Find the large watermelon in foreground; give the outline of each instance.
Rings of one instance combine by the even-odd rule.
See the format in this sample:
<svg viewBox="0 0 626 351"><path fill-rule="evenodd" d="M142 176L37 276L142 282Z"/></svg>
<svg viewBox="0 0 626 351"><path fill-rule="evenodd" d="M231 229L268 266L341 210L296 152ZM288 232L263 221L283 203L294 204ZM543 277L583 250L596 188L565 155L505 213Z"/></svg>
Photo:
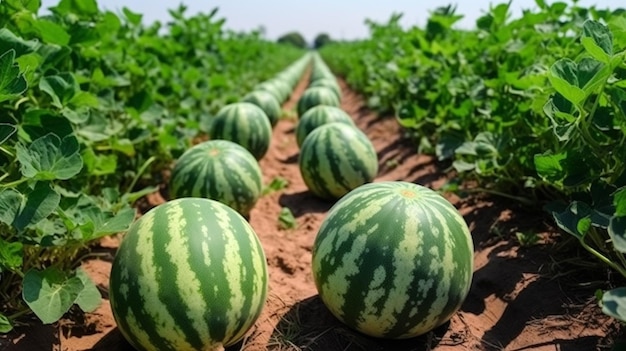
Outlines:
<svg viewBox="0 0 626 351"><path fill-rule="evenodd" d="M378 173L378 158L375 150L371 142L364 133L355 126L338 122L332 122L316 128L306 137L302 145L299 156L299 166L302 177L309 190L317 196L327 199L337 199L359 186L372 181Z"/></svg>
<svg viewBox="0 0 626 351"><path fill-rule="evenodd" d="M149 211L132 225L119 248L112 266L109 292L112 311L119 329L127 340L138 350L182 351L201 350L218 350L240 340L257 319L266 300L267 286L267 269L264 252L254 231L245 219L232 209L214 200L195 198L184 198L162 204Z"/></svg>
<svg viewBox="0 0 626 351"><path fill-rule="evenodd" d="M249 151L236 143L226 140L209 140L194 146L181 155L177 160L170 179L170 194L172 198L193 197L209 198L224 203L246 217L261 195L262 189L262 172L257 161Z"/></svg>
<svg viewBox="0 0 626 351"><path fill-rule="evenodd" d="M227 105L220 109L212 121L209 133L212 139L222 139L232 141L242 146L252 153L257 160L261 159L267 151L271 142L272 128L269 119L263 110L255 104L248 102L238 102Z"/></svg>
<svg viewBox="0 0 626 351"><path fill-rule="evenodd" d="M428 188L408 182L379 182L364 185L347 194L332 207L321 226L314 243L312 254L312 269L315 283L322 301L336 317L347 325L370 336L389 338L408 338L423 334L448 321L459 308L469 292L473 271L473 245L470 232L463 218L451 203L436 192Z"/></svg>

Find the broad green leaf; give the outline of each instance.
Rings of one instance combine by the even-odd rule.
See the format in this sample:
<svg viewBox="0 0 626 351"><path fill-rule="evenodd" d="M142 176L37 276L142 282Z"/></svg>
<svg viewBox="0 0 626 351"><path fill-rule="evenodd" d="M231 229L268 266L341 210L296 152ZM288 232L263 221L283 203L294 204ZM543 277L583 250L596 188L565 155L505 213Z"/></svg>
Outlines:
<svg viewBox="0 0 626 351"><path fill-rule="evenodd" d="M590 227L590 217L592 214L592 209L587 204L578 201L574 201L564 210L554 210L549 207L547 209L552 215L558 227L581 240L583 240L587 233L587 231Z"/></svg>
<svg viewBox="0 0 626 351"><path fill-rule="evenodd" d="M272 180L268 185L264 187L263 191L263 195L266 195L276 191L279 191L287 187L289 184L288 180L284 178L279 176L272 179Z"/></svg>
<svg viewBox="0 0 626 351"><path fill-rule="evenodd" d="M23 247L22 243L18 242L8 242L0 238L0 272L7 270L12 271L17 270L21 268L23 263Z"/></svg>
<svg viewBox="0 0 626 351"><path fill-rule="evenodd" d="M0 145L4 143L7 140L17 131L17 127L15 125L6 123L0 123Z"/></svg>
<svg viewBox="0 0 626 351"><path fill-rule="evenodd" d="M4 189L0 191L0 221L8 225L12 225L21 208L22 195L18 191L8 188L10 189Z"/></svg>
<svg viewBox="0 0 626 351"><path fill-rule="evenodd" d="M134 25L139 25L141 22L143 16L141 14L132 12L131 10L124 6L122 10L124 15L128 22Z"/></svg>
<svg viewBox="0 0 626 351"><path fill-rule="evenodd" d="M37 182L34 188L25 196L19 213L16 217L12 225L19 230L23 230L30 225L34 225L45 218L57 209L61 198L59 194L53 189L48 182Z"/></svg>
<svg viewBox="0 0 626 351"><path fill-rule="evenodd" d="M72 306L83 289L84 285L79 277L68 277L60 270L52 268L41 271L33 269L27 271L23 279L23 287L22 296L25 302L44 324L49 324L58 321Z"/></svg>
<svg viewBox="0 0 626 351"><path fill-rule="evenodd" d="M13 328L13 327L9 319L1 313L0 314L0 333L6 333L10 332Z"/></svg>
<svg viewBox="0 0 626 351"><path fill-rule="evenodd" d="M99 291L93 281L86 273L81 267L76 270L76 275L81 281L83 285L83 288L76 299L75 303L80 307L82 311L87 312L91 312L98 308L102 301L102 297Z"/></svg>
<svg viewBox="0 0 626 351"><path fill-rule="evenodd" d="M613 54L613 46L612 35L608 28L599 22L591 20L587 20L583 25L583 32L581 42L589 54L598 61L608 64L610 61Z"/></svg>
<svg viewBox="0 0 626 351"><path fill-rule="evenodd" d="M97 4L95 0L61 0L57 6L53 10L58 13L66 15L67 14L73 14L85 16L92 16L98 14L98 9Z"/></svg>
<svg viewBox="0 0 626 351"><path fill-rule="evenodd" d="M604 64L591 58L583 58L578 64L578 77L580 86L585 93L585 98L598 91L612 74L612 70L609 65Z"/></svg>
<svg viewBox="0 0 626 351"><path fill-rule="evenodd" d="M17 36L7 28L0 28L0 47L7 51L11 50L15 51L17 57L21 56L25 54L37 51L41 45L37 40L25 40L21 37Z"/></svg>
<svg viewBox="0 0 626 351"><path fill-rule="evenodd" d="M56 75L46 76L41 79L39 83L39 88L52 98L52 102L55 107L61 108L69 102L77 93L80 90L74 77L71 73L62 73L64 74Z"/></svg>
<svg viewBox="0 0 626 351"><path fill-rule="evenodd" d="M92 207L85 210L84 211L89 220L93 225L93 232L88 236L83 238L86 240L93 240L104 236L127 231L134 219L136 214L134 209L129 207L122 210L114 215L109 212L104 212L98 208Z"/></svg>
<svg viewBox="0 0 626 351"><path fill-rule="evenodd" d="M15 50L12 49L6 52L5 52L0 55L0 102L11 99L24 93L27 88L27 84L26 80L21 72L19 66L14 61L16 55Z"/></svg>
<svg viewBox="0 0 626 351"><path fill-rule="evenodd" d="M35 22L35 26L38 30L41 37L45 43L54 44L62 46L68 45L71 37L63 27L55 23L45 19L40 19Z"/></svg>
<svg viewBox="0 0 626 351"><path fill-rule="evenodd" d="M602 299L602 310L605 314L615 318L624 322L626 322L626 287L620 287L604 292Z"/></svg>
<svg viewBox="0 0 626 351"><path fill-rule="evenodd" d="M559 60L550 67L548 77L555 90L572 103L579 106L585 98L585 94L583 90L579 88L577 64L570 59L565 58Z"/></svg>
<svg viewBox="0 0 626 351"><path fill-rule="evenodd" d="M26 144L31 143L35 140L52 133L62 138L75 133L73 127L68 119L50 110L34 109L28 111L23 115L23 119L21 127L20 136Z"/></svg>
<svg viewBox="0 0 626 351"><path fill-rule="evenodd" d="M71 135L65 136L62 140L56 134L47 134L47 135L37 139L27 148L21 144L16 144L17 158L21 165L21 170L24 177L45 180L61 179L63 180L70 179L81 171L83 164L82 158L79 153L79 147L77 139Z"/></svg>
<svg viewBox="0 0 626 351"><path fill-rule="evenodd" d="M626 253L626 216L615 216L611 218L608 228L608 232L613 242L615 249L622 253Z"/></svg>
<svg viewBox="0 0 626 351"><path fill-rule="evenodd" d="M87 92L81 91L77 91L75 95L69 100L69 104L75 107L99 107L99 102L97 96Z"/></svg>
<svg viewBox="0 0 626 351"><path fill-rule="evenodd" d="M116 154L97 154L90 148L86 148L82 154L83 161L86 168L89 174L98 176L103 175L112 174L116 172L117 168L117 159L118 159Z"/></svg>

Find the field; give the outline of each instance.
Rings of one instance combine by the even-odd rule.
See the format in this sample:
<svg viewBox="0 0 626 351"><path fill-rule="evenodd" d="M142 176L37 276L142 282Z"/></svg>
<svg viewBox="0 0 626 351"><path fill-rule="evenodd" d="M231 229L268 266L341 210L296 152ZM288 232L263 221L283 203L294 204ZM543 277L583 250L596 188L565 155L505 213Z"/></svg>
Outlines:
<svg viewBox="0 0 626 351"><path fill-rule="evenodd" d="M623 338L618 287L623 286L626 261L623 256L624 162L624 63L624 15L612 14L612 45L606 46L606 30L585 22L585 47L563 49L559 54L580 58L586 49L605 66L581 63L578 79L598 82L574 88L566 68L551 65L549 72L525 71L525 78L511 78L529 57L503 58L504 46L490 41L491 58L507 61L505 68L485 81L489 92L483 92L474 78L495 73L477 63L464 83L437 72L450 72L459 55L450 46L466 34L438 29L440 47L428 53L423 46L429 32L414 29L405 33L406 42L373 46L373 41L398 35L393 19L387 25L372 25L372 39L353 43L338 43L322 48L314 61L308 52L263 41L257 33L239 35L223 31L215 13L186 19L179 8L178 37L161 37L156 28L142 28L130 12L116 22L110 15L80 7L58 9L81 19L61 26L43 18L28 28L16 15L1 23L0 42L13 49L0 54L0 127L0 210L0 333L0 350L134 350L117 328L109 300L109 279L113 260L131 222L171 198L172 169L184 150L211 138L210 121L223 106L236 101L297 62L306 63L281 103L280 116L272 129L269 149L259 159L264 191L246 218L260 239L269 269L268 297L261 314L243 339L226 350L618 350ZM298 103L316 73L317 58L325 59L337 78L341 99L340 106L374 145L379 166L374 182L403 180L435 189L457 208L470 229L474 248L474 270L469 294L450 321L418 338L391 340L368 337L345 326L330 313L318 295L311 270L312 251L318 230L336 201L320 199L307 188L299 167L300 149L296 140ZM78 35L79 27L92 22L101 25L92 38ZM185 64L186 60L220 72L207 78ZM390 48L402 48L405 60L389 65ZM443 10L431 19L444 27L453 16ZM12 2L0 4L0 13L19 13ZM420 94L425 84L437 83L437 94ZM39 278L38 298L31 300L33 275ZM12 30L27 39L42 38L41 46L11 35ZM535 62L560 59L552 53L535 57ZM599 157L581 172L580 164L591 161L585 152ZM183 39L194 45L194 51L175 44ZM582 28L584 24L572 20L566 30ZM423 59L424 68L412 67L410 60ZM89 51L87 44L98 43L100 54ZM554 8L542 11L547 23L553 15ZM498 7L493 9L491 26L497 24ZM216 31L213 38L203 37L209 27ZM127 48L112 47L116 41L125 41ZM543 150L532 158L521 154ZM119 60L133 54L134 62ZM526 92L510 91L531 85ZM159 71L148 69L160 61ZM269 67L260 74L256 67Z"/></svg>

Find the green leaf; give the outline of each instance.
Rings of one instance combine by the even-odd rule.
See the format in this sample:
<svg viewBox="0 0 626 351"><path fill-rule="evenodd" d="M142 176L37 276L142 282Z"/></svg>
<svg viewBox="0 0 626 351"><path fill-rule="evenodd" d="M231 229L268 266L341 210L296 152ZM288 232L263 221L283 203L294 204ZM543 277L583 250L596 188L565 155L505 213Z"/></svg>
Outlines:
<svg viewBox="0 0 626 351"><path fill-rule="evenodd" d="M585 94L583 90L579 88L578 79L578 73L577 64L570 59L566 58L565 59L561 59L556 62L550 67L548 77L551 83L556 90L558 92L564 97L575 105L579 106L585 98Z"/></svg>
<svg viewBox="0 0 626 351"><path fill-rule="evenodd" d="M124 6L122 10L125 17L128 21L130 23L134 25L138 25L140 24L142 19L142 15L141 14L132 12L131 10Z"/></svg>
<svg viewBox="0 0 626 351"><path fill-rule="evenodd" d="M8 225L12 225L16 217L20 210L22 198L22 195L17 191L13 189L5 189L0 192L0 221Z"/></svg>
<svg viewBox="0 0 626 351"><path fill-rule="evenodd" d="M34 52L38 50L42 45L36 40L26 40L16 35L6 28L2 28L0 31L0 47L7 51L11 50L15 51L17 57L21 56L25 54Z"/></svg>
<svg viewBox="0 0 626 351"><path fill-rule="evenodd" d="M613 203L615 207L615 216L626 216L626 187L622 187L615 192L613 196Z"/></svg>
<svg viewBox="0 0 626 351"><path fill-rule="evenodd" d="M622 321L626 323L626 287L620 287L605 292L602 297L602 310L605 314Z"/></svg>
<svg viewBox="0 0 626 351"><path fill-rule="evenodd" d="M71 37L63 27L55 23L44 19L40 19L35 22L35 26L37 29L44 43L54 44L62 46L68 45Z"/></svg>
<svg viewBox="0 0 626 351"><path fill-rule="evenodd" d="M597 60L606 64L609 63L613 54L613 44L612 35L608 28L599 22L591 20L587 20L583 25L583 32L581 40L582 44L590 55Z"/></svg>
<svg viewBox="0 0 626 351"><path fill-rule="evenodd" d="M61 198L57 192L53 190L49 182L37 182L35 186L25 197L19 213L16 217L13 223L14 227L21 231L27 227L27 226L36 224L48 216L57 209Z"/></svg>
<svg viewBox="0 0 626 351"><path fill-rule="evenodd" d="M0 55L0 102L11 99L24 93L27 88L27 82L20 70L18 64L14 62L16 53L15 50L12 49Z"/></svg>
<svg viewBox="0 0 626 351"><path fill-rule="evenodd" d="M276 177L272 179L272 180L263 190L263 195L266 195L273 192L282 190L282 189L286 188L289 184L288 180L282 177Z"/></svg>
<svg viewBox="0 0 626 351"><path fill-rule="evenodd" d="M297 222L290 209L286 207L282 207L280 212L279 215L278 221L279 223L279 227L283 229L292 229L296 227L297 226Z"/></svg>
<svg viewBox="0 0 626 351"><path fill-rule="evenodd" d="M23 261L23 247L22 243L18 242L8 242L0 238L0 272L6 270L13 271L18 270L22 267Z"/></svg>
<svg viewBox="0 0 626 351"><path fill-rule="evenodd" d="M74 14L86 16L92 16L98 14L98 9L97 4L95 0L61 0L57 6L52 9L56 12L63 14Z"/></svg>
<svg viewBox="0 0 626 351"><path fill-rule="evenodd" d="M554 209L548 205L547 209L552 215L558 227L570 234L574 236L580 240L584 240L591 223L590 218L593 211L587 204L578 201L574 201L564 210Z"/></svg>
<svg viewBox="0 0 626 351"><path fill-rule="evenodd" d="M41 5L41 1L39 0L4 0L8 5L15 9L26 10L30 12L37 13Z"/></svg>
<svg viewBox="0 0 626 351"><path fill-rule="evenodd" d="M615 216L611 218L608 228L608 232L613 242L615 249L622 253L626 253L626 216Z"/></svg>
<svg viewBox="0 0 626 351"><path fill-rule="evenodd" d="M0 123L0 145L2 144L7 140L16 132L17 128L15 125L6 123Z"/></svg>
<svg viewBox="0 0 626 351"><path fill-rule="evenodd" d="M93 229L92 233L82 239L88 240L92 240L100 238L104 236L127 231L134 219L136 214L134 209L129 207L125 208L114 215L109 212L105 212L100 209L95 207L84 209L83 214L89 219L87 223L91 224Z"/></svg>
<svg viewBox="0 0 626 351"><path fill-rule="evenodd" d="M74 76L70 73L63 73L61 74L42 77L39 83L39 88L52 98L52 104L56 107L61 108L70 102L70 101L80 90Z"/></svg>
<svg viewBox="0 0 626 351"><path fill-rule="evenodd" d="M13 328L13 327L9 319L1 313L0 314L0 333L6 333L10 332Z"/></svg>
<svg viewBox="0 0 626 351"><path fill-rule="evenodd" d="M72 306L83 289L84 285L79 277L68 277L60 270L53 268L49 268L43 271L32 269L27 272L23 279L23 287L22 296L25 302L44 324L49 324L58 321Z"/></svg>
<svg viewBox="0 0 626 351"><path fill-rule="evenodd" d="M83 285L83 288L76 299L75 303L80 307L82 311L87 312L91 312L98 308L102 302L102 298L100 293L96 286L90 277L86 273L81 267L76 270L76 275L81 281Z"/></svg>
<svg viewBox="0 0 626 351"><path fill-rule="evenodd" d="M68 135L61 139L56 135L51 133L37 139L27 148L21 144L16 144L17 158L21 165L21 171L24 177L42 180L47 180L60 179L64 180L72 178L81 171L83 164L82 158L79 153L79 147L77 139L73 135Z"/></svg>

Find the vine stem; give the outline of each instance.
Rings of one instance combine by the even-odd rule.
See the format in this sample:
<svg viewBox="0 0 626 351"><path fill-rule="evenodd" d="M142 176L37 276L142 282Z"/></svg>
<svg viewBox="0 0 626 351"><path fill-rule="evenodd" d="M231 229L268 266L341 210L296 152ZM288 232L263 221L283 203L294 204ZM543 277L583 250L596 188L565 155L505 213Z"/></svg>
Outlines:
<svg viewBox="0 0 626 351"><path fill-rule="evenodd" d="M618 272L624 277L626 277L626 270L610 260L599 252L585 243L583 239L578 240L584 248L599 259L604 263Z"/></svg>

